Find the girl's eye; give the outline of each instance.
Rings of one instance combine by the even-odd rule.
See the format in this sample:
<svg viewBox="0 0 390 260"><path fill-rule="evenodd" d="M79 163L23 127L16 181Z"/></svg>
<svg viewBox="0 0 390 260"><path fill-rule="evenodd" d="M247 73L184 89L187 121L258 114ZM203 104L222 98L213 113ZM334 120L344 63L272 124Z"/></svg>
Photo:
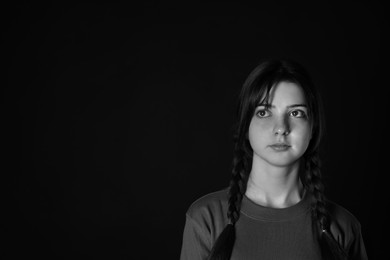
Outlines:
<svg viewBox="0 0 390 260"><path fill-rule="evenodd" d="M257 111L256 115L261 118L266 117L268 117L270 115L269 111L265 110L260 110L258 111Z"/></svg>
<svg viewBox="0 0 390 260"><path fill-rule="evenodd" d="M295 110L291 112L290 111L290 115L294 117L301 118L305 118L306 116L305 112L300 110Z"/></svg>

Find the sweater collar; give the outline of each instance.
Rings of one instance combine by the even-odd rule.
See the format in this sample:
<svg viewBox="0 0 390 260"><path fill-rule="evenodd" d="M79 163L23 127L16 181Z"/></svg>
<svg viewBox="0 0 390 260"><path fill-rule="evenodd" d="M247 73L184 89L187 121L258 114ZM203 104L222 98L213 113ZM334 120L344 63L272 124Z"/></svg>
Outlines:
<svg viewBox="0 0 390 260"><path fill-rule="evenodd" d="M250 200L245 194L242 200L241 209L241 213L251 218L258 220L276 222L283 221L287 221L293 219L310 212L310 204L312 195L305 191L303 198L296 204L286 208L272 208L259 205Z"/></svg>

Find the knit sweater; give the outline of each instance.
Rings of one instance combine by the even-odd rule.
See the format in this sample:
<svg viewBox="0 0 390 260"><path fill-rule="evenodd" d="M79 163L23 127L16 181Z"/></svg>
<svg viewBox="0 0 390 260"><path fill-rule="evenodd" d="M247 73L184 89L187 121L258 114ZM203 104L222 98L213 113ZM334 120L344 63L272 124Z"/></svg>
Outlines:
<svg viewBox="0 0 390 260"><path fill-rule="evenodd" d="M304 260L314 260L321 259L321 250L317 238L318 230L313 226L310 208L311 194L306 194L300 202L290 207L280 209L264 207L254 203L244 195L241 206L240 217L235 225L236 237L231 258L233 260L253 259ZM188 260L207 259L212 247L219 235L228 223L226 214L228 205L227 189L206 195L195 201L189 208L186 214L186 221L184 230L181 254L181 260ZM330 229L333 236L349 255L349 259L367 259L366 253L362 237L360 224L352 214L337 204L329 202L328 207L332 221Z"/></svg>

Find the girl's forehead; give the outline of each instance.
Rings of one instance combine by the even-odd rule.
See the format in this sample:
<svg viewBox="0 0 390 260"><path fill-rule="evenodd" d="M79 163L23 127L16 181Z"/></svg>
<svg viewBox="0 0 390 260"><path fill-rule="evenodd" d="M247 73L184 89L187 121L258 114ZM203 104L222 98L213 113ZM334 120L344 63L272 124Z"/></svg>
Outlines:
<svg viewBox="0 0 390 260"><path fill-rule="evenodd" d="M291 82L283 81L276 84L270 89L269 93L264 93L260 100L260 103L265 103L270 105L275 104L285 105L290 104L306 104L305 94L302 88L298 84Z"/></svg>

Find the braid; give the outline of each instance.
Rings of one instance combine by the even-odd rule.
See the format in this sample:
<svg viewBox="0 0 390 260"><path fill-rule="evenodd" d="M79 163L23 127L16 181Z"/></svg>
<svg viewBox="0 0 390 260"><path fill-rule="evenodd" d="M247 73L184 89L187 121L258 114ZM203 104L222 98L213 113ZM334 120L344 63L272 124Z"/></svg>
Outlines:
<svg viewBox="0 0 390 260"><path fill-rule="evenodd" d="M229 220L229 224L225 228L219 236L214 245L209 256L208 260L229 260L233 249L235 238L235 224L238 220L240 214L241 202L246 190L248 175L251 165L251 156L248 156L250 153L243 151L245 150L240 149L236 142L233 161L232 177L230 182L228 196L229 194L228 205L228 209L227 216Z"/></svg>
<svg viewBox="0 0 390 260"><path fill-rule="evenodd" d="M312 215L314 220L318 221L320 226L321 230L328 230L329 226L329 216L328 212L326 208L326 204L324 192L324 186L322 182L320 167L320 160L318 152L315 152L310 155L306 157L304 161L305 165L305 170L304 175L302 179L307 190L313 194L312 209Z"/></svg>
<svg viewBox="0 0 390 260"><path fill-rule="evenodd" d="M241 204L242 199L246 189L248 174L249 165L248 164L248 159L245 155L245 152L241 150L236 147L235 155L233 161L232 177L230 182L229 191L229 205L227 215L230 223L234 224L238 221Z"/></svg>
<svg viewBox="0 0 390 260"><path fill-rule="evenodd" d="M305 168L304 176L302 176L302 180L307 190L313 194L312 211L313 223L317 223L316 227L320 227L321 236L319 241L322 253L325 259L331 258L332 259L347 259L347 255L343 248L337 242L332 235L330 231L330 217L329 213L327 209L326 200L324 193L324 186L322 182L321 176L320 165L320 161L318 152L314 152L304 158Z"/></svg>

